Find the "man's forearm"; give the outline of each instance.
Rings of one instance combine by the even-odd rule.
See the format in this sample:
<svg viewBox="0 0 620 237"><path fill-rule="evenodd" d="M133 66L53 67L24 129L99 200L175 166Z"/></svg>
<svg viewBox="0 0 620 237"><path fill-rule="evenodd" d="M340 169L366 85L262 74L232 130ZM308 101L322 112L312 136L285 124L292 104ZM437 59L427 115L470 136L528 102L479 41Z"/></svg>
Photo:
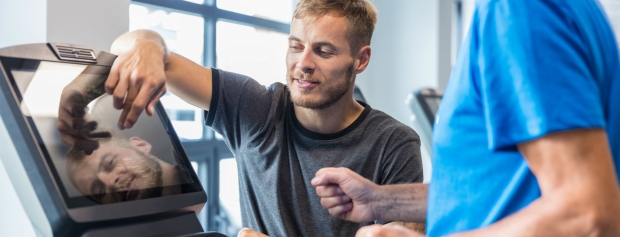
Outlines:
<svg viewBox="0 0 620 237"><path fill-rule="evenodd" d="M528 236L600 236L617 236L617 223L612 223L620 221L612 218L602 218L596 217L598 214L580 211L583 209L575 205L571 207L557 204L557 199L539 199L524 209L493 224L485 228L452 235L449 237L465 237L504 236L508 237L513 236L517 237ZM609 209L618 209L612 207Z"/></svg>
<svg viewBox="0 0 620 237"><path fill-rule="evenodd" d="M382 195L376 201L376 203L373 208L379 220L388 220L423 223L426 221L426 217L428 193L428 184L397 184L393 185L385 185L380 187Z"/></svg>
<svg viewBox="0 0 620 237"><path fill-rule="evenodd" d="M536 200L523 209L485 228L454 236L620 236L620 219L618 215L620 211L620 192L618 185L617 178L605 130L598 128L592 129L578 129L552 133L537 139L519 144L518 148L528 162L529 167L537 179L542 195Z"/></svg>

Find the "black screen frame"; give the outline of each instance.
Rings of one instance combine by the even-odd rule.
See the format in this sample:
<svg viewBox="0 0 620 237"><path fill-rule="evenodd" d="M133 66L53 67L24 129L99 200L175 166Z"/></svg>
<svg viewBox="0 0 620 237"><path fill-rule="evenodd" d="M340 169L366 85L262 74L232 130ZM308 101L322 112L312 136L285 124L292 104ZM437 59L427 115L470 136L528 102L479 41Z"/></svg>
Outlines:
<svg viewBox="0 0 620 237"><path fill-rule="evenodd" d="M23 45L0 49L0 86L5 101L0 101L1 107L5 108L1 113L4 121L15 125L7 128L9 134L17 139L13 142L23 143L16 146L16 150L27 172L36 172L28 175L36 180L40 177L43 182L31 182L49 220L59 223L65 223L65 221L57 222L68 217L74 222L79 223L105 221L143 216L174 211L192 211L198 213L202 208L207 200L206 194L190 163L178 137L160 102L155 108L164 127L169 135L173 147L181 157L179 165L184 166L194 182L187 185L192 185L192 192L178 194L161 197L124 202L105 204L85 205L67 205L66 199L67 195L59 178L56 170L52 171L53 165L32 119L21 114L18 101L23 100L12 74L9 70L16 67L19 61L28 60L78 64L95 64L99 66L110 67L117 56L105 52L94 50L98 58L96 63L82 63L59 60L52 51L53 44L41 44ZM60 224L57 228L61 228L65 224Z"/></svg>
<svg viewBox="0 0 620 237"><path fill-rule="evenodd" d="M434 102L437 101L441 102L443 96L442 92L427 88L428 89L423 89L415 93L416 97L419 102L420 106L424 112L428 121L431 125L432 128L434 126L434 122L437 111L433 111L427 102L432 101Z"/></svg>
<svg viewBox="0 0 620 237"><path fill-rule="evenodd" d="M42 153L49 171L57 188L61 195L66 207L70 209L84 207L99 205L109 205L95 202L89 196L70 197L62 181L49 153L44 141L41 137L33 118L30 116L24 116L28 123L39 148ZM0 63L3 63L7 75L18 104L22 102L24 98L18 88L16 79L11 72L13 69L24 70L31 70L36 71L38 65L43 61L24 59L20 59L0 58ZM162 104L159 102L156 107L156 113L163 124L166 131L171 138L171 142L174 149L182 157L187 157L176 133L174 130ZM184 184L174 185L182 190L193 190L189 192L195 192L204 191L196 176L195 172L187 172L193 182ZM177 164L182 166L186 169L193 169L190 163L186 159L180 158L182 164ZM93 67L106 68L108 72L111 67L107 66L101 66L97 65ZM8 60L15 60L15 63L4 63ZM133 202L141 200L132 200L126 202ZM102 76L108 75L104 73Z"/></svg>

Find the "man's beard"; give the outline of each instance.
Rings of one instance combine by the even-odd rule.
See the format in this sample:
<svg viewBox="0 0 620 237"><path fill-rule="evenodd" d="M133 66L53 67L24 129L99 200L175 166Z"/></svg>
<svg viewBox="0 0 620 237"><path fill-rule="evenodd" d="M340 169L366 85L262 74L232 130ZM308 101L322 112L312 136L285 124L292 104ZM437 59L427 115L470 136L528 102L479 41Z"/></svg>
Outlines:
<svg viewBox="0 0 620 237"><path fill-rule="evenodd" d="M299 95L295 95L295 93L291 91L291 99L294 105L299 106L305 108L316 110L322 110L327 108L331 106L341 99L349 90L354 82L352 77L354 68L353 62L347 69L346 74L343 79L341 78L335 82L336 84L329 86L323 87L325 94L319 100L303 99L302 95L309 92L303 89L299 89L298 93L300 93ZM305 73L301 73L293 74L289 72L287 76L289 87L294 83L294 78L300 78L305 80L318 81L317 79L313 78L312 74Z"/></svg>
<svg viewBox="0 0 620 237"><path fill-rule="evenodd" d="M147 188L142 190L135 190L139 192L133 192L128 199L129 200L143 199L147 198L158 197L162 196L163 189L162 184L163 186L162 170L161 165L156 157L138 150L136 150L140 155L145 162L144 166L137 169L133 172L136 177L139 177L144 180L148 180Z"/></svg>

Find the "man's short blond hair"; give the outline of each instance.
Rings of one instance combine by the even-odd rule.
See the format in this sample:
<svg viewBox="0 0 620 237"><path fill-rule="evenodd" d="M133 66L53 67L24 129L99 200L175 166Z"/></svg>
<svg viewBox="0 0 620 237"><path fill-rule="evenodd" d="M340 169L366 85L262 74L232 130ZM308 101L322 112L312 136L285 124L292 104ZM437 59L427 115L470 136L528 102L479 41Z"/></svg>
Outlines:
<svg viewBox="0 0 620 237"><path fill-rule="evenodd" d="M340 17L345 17L346 21L346 33L350 46L353 55L362 47L370 44L372 36L377 20L377 12L375 7L367 0L300 0L296 7L293 17L297 19L303 19L307 18L314 19L329 14L333 14Z"/></svg>

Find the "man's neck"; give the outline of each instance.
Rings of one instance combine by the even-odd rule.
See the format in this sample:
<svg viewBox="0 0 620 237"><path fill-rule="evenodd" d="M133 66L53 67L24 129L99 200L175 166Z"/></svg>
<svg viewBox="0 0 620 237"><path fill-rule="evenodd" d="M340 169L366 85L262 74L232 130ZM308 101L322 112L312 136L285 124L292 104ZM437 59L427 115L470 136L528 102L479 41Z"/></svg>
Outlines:
<svg viewBox="0 0 620 237"><path fill-rule="evenodd" d="M295 115L300 124L305 128L313 132L324 134L330 134L338 132L344 129L350 125L360 116L364 109L365 108L351 97L346 95L331 106L321 110L317 110L305 108L295 105L294 106Z"/></svg>

